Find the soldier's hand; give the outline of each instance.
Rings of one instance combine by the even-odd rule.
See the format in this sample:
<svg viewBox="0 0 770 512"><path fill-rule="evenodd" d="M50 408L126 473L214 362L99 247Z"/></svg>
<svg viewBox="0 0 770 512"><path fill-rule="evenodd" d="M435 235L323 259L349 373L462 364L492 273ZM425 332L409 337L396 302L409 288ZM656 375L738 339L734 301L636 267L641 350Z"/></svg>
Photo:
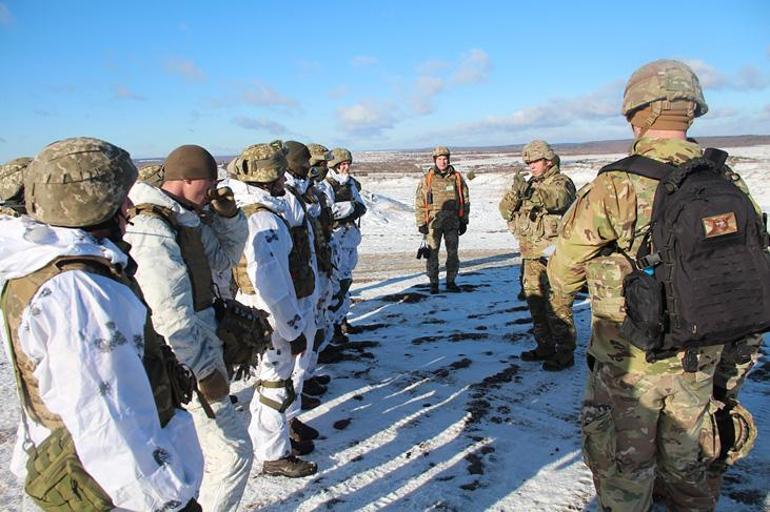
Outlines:
<svg viewBox="0 0 770 512"><path fill-rule="evenodd" d="M229 395L229 381L224 375L217 370L216 370L198 382L199 389L205 398L210 401L217 401Z"/></svg>
<svg viewBox="0 0 770 512"><path fill-rule="evenodd" d="M513 191L520 196L522 196L527 188L528 184L522 173L520 169L518 169L514 176Z"/></svg>
<svg viewBox="0 0 770 512"><path fill-rule="evenodd" d="M427 235L429 231L428 226L427 224L424 224L418 227L419 234L420 233L424 235Z"/></svg>
<svg viewBox="0 0 770 512"><path fill-rule="evenodd" d="M217 215L228 218L234 217L238 212L238 208L235 201L233 191L228 187L223 187L219 188L213 188L208 191L207 196L210 202L211 207Z"/></svg>
<svg viewBox="0 0 770 512"><path fill-rule="evenodd" d="M467 228L468 224L465 222L461 222L458 229L458 235L462 236L467 230Z"/></svg>
<svg viewBox="0 0 770 512"><path fill-rule="evenodd" d="M300 354L306 350L307 346L307 342L306 338L304 334L300 334L299 336L290 342L291 351L292 355L296 355Z"/></svg>

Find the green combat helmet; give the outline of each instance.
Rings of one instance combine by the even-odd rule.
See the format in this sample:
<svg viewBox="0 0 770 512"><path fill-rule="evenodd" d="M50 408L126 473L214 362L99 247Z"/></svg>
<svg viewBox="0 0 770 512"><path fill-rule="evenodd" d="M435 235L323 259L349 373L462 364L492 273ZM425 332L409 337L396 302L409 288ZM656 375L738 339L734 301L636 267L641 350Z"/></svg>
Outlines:
<svg viewBox="0 0 770 512"><path fill-rule="evenodd" d="M306 178L310 169L310 162L311 154L308 147L301 143L296 141L285 141L284 145L286 153L286 157L288 168L293 174L302 178Z"/></svg>
<svg viewBox="0 0 770 512"><path fill-rule="evenodd" d="M533 140L524 147L522 151L522 158L525 163L535 162L536 161L542 159L553 161L556 159L556 155L551 146L546 141L540 140Z"/></svg>
<svg viewBox="0 0 770 512"><path fill-rule="evenodd" d="M450 159L451 154L449 148L444 146L436 146L432 151L432 156L434 160L438 157L441 156L445 156Z"/></svg>
<svg viewBox="0 0 770 512"><path fill-rule="evenodd" d="M160 187L164 180L163 166L160 164L154 164L152 165L146 165L140 168L138 180L156 187Z"/></svg>
<svg viewBox="0 0 770 512"><path fill-rule="evenodd" d="M244 150L238 158L235 164L236 177L241 181L255 183L269 183L277 180L285 173L288 167L285 155L286 151L281 140L276 140L272 142L264 144L255 144L248 147Z"/></svg>
<svg viewBox="0 0 770 512"><path fill-rule="evenodd" d="M336 168L340 164L344 162L353 163L352 155L350 151L344 148L333 148L326 156L329 167Z"/></svg>
<svg viewBox="0 0 770 512"><path fill-rule="evenodd" d="M624 92L621 113L628 119L633 112L648 105L652 106L654 115L659 115L661 111L669 109L673 103L681 101L688 102L689 106L688 110L693 118L701 116L708 112L708 107L705 101L700 83L697 77L690 67L680 61L663 59L646 64L634 72L629 79Z"/></svg>
<svg viewBox="0 0 770 512"><path fill-rule="evenodd" d="M326 155L330 150L323 145L319 144L310 143L312 144L307 144L307 148L308 148L311 154L310 162L311 166L315 166L322 162L326 162L327 160Z"/></svg>
<svg viewBox="0 0 770 512"><path fill-rule="evenodd" d="M129 190L137 178L138 171L125 150L101 140L90 138L72 138L52 143L42 150L30 164L24 180L26 205L29 215L38 221L56 226L73 227L86 227L99 224L112 218L124 202Z"/></svg>
<svg viewBox="0 0 770 512"><path fill-rule="evenodd" d="M0 167L0 209L6 208L9 213L21 214L26 213L24 205L24 193L23 178L27 168L32 159L27 157L22 157L10 161Z"/></svg>

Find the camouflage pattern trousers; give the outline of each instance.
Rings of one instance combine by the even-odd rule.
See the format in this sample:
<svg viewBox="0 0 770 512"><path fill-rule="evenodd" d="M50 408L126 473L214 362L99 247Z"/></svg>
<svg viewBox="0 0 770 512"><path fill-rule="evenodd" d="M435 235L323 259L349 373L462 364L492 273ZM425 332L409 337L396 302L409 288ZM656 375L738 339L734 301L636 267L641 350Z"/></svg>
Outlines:
<svg viewBox="0 0 770 512"><path fill-rule="evenodd" d="M672 511L712 511L716 502L708 489L706 468L716 455L702 440L711 430L710 402L716 359L704 360L698 371L693 373L677 372L659 373L629 372L618 366L596 361L588 379L582 411L583 453L587 465L591 469L601 510L617 512L648 511L652 504L653 488L657 473Z"/></svg>
<svg viewBox="0 0 770 512"><path fill-rule="evenodd" d="M542 352L548 352L555 351L572 353L575 349L575 341L576 337L571 304L559 304L549 303L550 287L546 270L548 261L544 258L531 259L525 257L522 261L523 280L522 285L533 321L535 338L538 350Z"/></svg>
<svg viewBox="0 0 770 512"><path fill-rule="evenodd" d="M428 247L432 249L426 263L426 268L427 274L431 283L437 283L439 278L439 253L442 237L444 239L447 253L446 268L446 282L454 282L459 269L459 258L458 254L459 238L458 227L446 227L434 222L431 224L427 238Z"/></svg>

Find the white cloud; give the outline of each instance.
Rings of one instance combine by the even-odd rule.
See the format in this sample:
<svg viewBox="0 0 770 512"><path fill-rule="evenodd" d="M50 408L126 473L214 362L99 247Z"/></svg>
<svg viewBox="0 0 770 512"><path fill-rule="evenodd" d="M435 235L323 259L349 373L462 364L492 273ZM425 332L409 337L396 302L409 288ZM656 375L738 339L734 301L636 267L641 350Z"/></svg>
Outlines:
<svg viewBox="0 0 770 512"><path fill-rule="evenodd" d="M770 86L770 77L764 74L753 65L745 65L738 72L731 75L726 74L720 71L700 60L684 60L693 70L699 78L701 85L704 89L722 89L745 90L761 90Z"/></svg>
<svg viewBox="0 0 770 512"><path fill-rule="evenodd" d="M462 54L457 68L452 77L452 81L457 84L471 84L485 81L488 77L491 67L490 59L487 53L480 49L473 49Z"/></svg>
<svg viewBox="0 0 770 512"><path fill-rule="evenodd" d="M360 55L362 56L354 56L351 60L351 64L355 66L371 66L376 64L380 61L376 57L372 56Z"/></svg>
<svg viewBox="0 0 770 512"><path fill-rule="evenodd" d="M293 99L283 95L270 86L260 81L254 81L243 90L241 94L241 99L248 104L258 106L266 106L271 107L275 106L296 107L298 103Z"/></svg>
<svg viewBox="0 0 770 512"><path fill-rule="evenodd" d="M735 79L735 88L742 90L759 90L767 88L770 84L770 79L755 67L751 65L747 65L739 70Z"/></svg>
<svg viewBox="0 0 770 512"><path fill-rule="evenodd" d="M177 75L188 81L202 81L206 78L204 73L192 60L178 57L168 59L165 63L165 71L170 74Z"/></svg>
<svg viewBox="0 0 770 512"><path fill-rule="evenodd" d="M433 98L445 88L445 80L434 76L424 75L417 78L415 85L415 93L411 99L412 106L416 114L425 115L433 113Z"/></svg>
<svg viewBox="0 0 770 512"><path fill-rule="evenodd" d="M711 66L700 60L685 60L684 62L693 70L698 77L702 87L712 89L720 89L728 86L728 80L726 76Z"/></svg>
<svg viewBox="0 0 770 512"><path fill-rule="evenodd" d="M370 100L366 100L352 105L338 108L336 112L337 122L343 130L349 133L361 135L375 135L379 134L386 129L392 128L396 122L393 105Z"/></svg>
<svg viewBox="0 0 770 512"><path fill-rule="evenodd" d="M116 85L113 90L115 99L124 99L138 101L145 101L146 97L135 93L127 87L123 85Z"/></svg>
<svg viewBox="0 0 770 512"><path fill-rule="evenodd" d="M266 132L272 136L289 133L286 127L280 123L264 118L254 118L241 116L233 119L232 122L239 127L246 129Z"/></svg>
<svg viewBox="0 0 770 512"><path fill-rule="evenodd" d="M14 18L12 14L9 9L5 3L0 3L0 25L9 25L13 22Z"/></svg>

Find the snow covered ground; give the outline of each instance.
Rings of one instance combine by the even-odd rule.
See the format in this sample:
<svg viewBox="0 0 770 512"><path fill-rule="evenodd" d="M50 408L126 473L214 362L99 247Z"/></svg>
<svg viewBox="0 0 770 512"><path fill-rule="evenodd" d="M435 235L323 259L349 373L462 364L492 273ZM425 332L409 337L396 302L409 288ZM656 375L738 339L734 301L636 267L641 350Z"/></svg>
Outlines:
<svg viewBox="0 0 770 512"><path fill-rule="evenodd" d="M595 497L590 474L580 455L579 408L586 376L585 351L590 325L590 308L584 296L574 306L579 338L575 368L556 374L543 372L538 364L521 361L518 354L533 347L530 318L525 303L516 300L519 261L516 245L497 212L497 202L512 176L481 172L470 184L472 209L470 230L461 239L461 294L428 295L422 262L414 258L420 238L414 227L413 196L419 175L381 178L371 174L362 180L369 211L363 222L364 240L354 288L353 323L364 327L366 332L353 336L342 361L322 367L333 379L321 406L300 416L323 433L314 453L307 457L320 465L317 476L295 480L261 476L255 467L242 503L242 510L448 510L563 511L595 510ZM765 356L750 375L741 397L759 426L759 438L752 453L728 472L718 511L770 511L770 362ZM759 203L770 210L770 146L737 148L729 152L740 157L734 168L745 178ZM7 396L0 414L0 459L7 468L14 439L18 413L11 370L4 359L0 363L0 382ZM579 186L591 180L599 167L624 155L595 155L564 158L563 168ZM20 488L8 471L0 473L0 510L18 510ZM236 387L245 422L253 389L240 383ZM499 156L500 163L516 163L513 157ZM462 160L454 164L463 171Z"/></svg>

